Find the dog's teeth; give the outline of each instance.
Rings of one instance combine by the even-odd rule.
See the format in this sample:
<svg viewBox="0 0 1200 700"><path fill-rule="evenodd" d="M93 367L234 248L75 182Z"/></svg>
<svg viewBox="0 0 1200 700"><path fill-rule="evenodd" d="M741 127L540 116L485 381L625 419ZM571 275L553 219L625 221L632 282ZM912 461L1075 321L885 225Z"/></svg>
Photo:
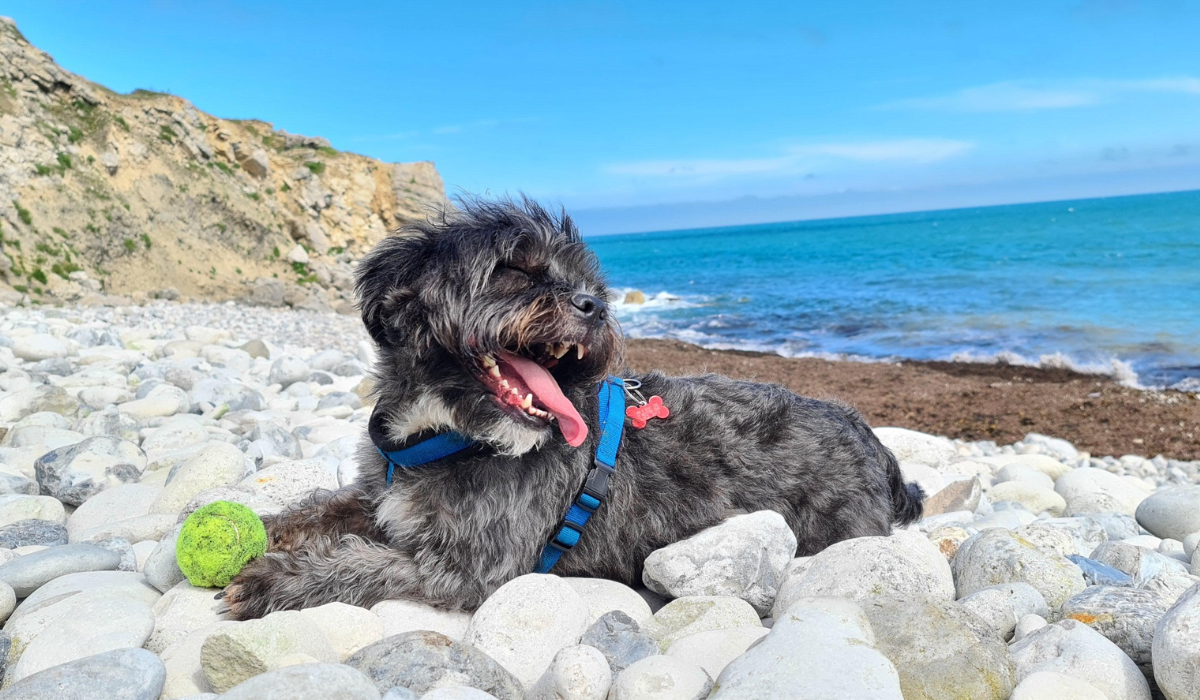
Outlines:
<svg viewBox="0 0 1200 700"><path fill-rule="evenodd" d="M506 379L501 379L500 384L501 388L505 389L509 389L509 384Z"/></svg>
<svg viewBox="0 0 1200 700"><path fill-rule="evenodd" d="M531 408L533 399L531 392L530 394L527 394L521 404L522 408L527 409Z"/></svg>
<svg viewBox="0 0 1200 700"><path fill-rule="evenodd" d="M556 343L553 347L552 353L556 359L560 359L568 352L569 348L568 344L562 343Z"/></svg>
<svg viewBox="0 0 1200 700"><path fill-rule="evenodd" d="M577 360L581 360L585 357L586 353L586 347L579 343L576 347L577 356Z"/></svg>
<svg viewBox="0 0 1200 700"><path fill-rule="evenodd" d="M512 389L511 387L511 394L516 396L520 396L519 391L517 388L513 387Z"/></svg>
<svg viewBox="0 0 1200 700"><path fill-rule="evenodd" d="M482 359L483 366L490 368L497 367L497 361L489 355L485 355Z"/></svg>
<svg viewBox="0 0 1200 700"><path fill-rule="evenodd" d="M501 379L501 373L497 365L494 364L489 367L489 374L493 377L497 379Z"/></svg>

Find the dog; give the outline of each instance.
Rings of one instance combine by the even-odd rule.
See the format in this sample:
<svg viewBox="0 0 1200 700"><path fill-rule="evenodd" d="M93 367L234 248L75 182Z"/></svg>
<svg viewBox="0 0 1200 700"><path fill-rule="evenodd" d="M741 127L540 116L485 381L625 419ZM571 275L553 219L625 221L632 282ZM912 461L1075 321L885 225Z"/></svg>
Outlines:
<svg viewBox="0 0 1200 700"><path fill-rule="evenodd" d="M893 524L907 524L921 517L923 492L914 484L905 484L896 460L852 407L803 397L778 386L707 375L677 378L655 372L634 376L622 363L623 340L597 260L566 213L555 214L531 201L465 199L441 217L409 226L379 243L358 265L356 284L362 319L378 350L373 427L389 445L411 445L444 431L456 431L476 442L470 449L432 463L393 470L371 438L363 439L360 480L335 492L319 492L266 522L269 552L248 564L223 593L232 618L245 619L338 601L365 607L386 599L411 599L449 610L474 610L503 583L533 570L591 471L599 438L597 385L611 375L639 381L641 396L659 396L670 417L649 417L642 429L626 425L607 497L591 518L577 546L562 554L552 573L638 583L647 555L737 514L770 509L782 514L797 536L799 555L811 555L844 538L889 534Z"/></svg>

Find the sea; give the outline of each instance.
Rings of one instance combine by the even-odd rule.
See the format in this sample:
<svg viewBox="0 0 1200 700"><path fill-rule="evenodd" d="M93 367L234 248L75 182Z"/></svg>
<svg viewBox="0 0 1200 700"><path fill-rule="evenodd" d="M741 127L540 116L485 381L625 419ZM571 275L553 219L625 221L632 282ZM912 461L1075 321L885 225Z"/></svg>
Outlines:
<svg viewBox="0 0 1200 700"><path fill-rule="evenodd" d="M832 219L588 237L613 286L615 313L628 337L677 339L712 348L738 349L856 361L945 360L1062 367L1111 376L1130 386L1200 391L1200 191ZM627 293L642 291L645 303L625 303Z"/></svg>

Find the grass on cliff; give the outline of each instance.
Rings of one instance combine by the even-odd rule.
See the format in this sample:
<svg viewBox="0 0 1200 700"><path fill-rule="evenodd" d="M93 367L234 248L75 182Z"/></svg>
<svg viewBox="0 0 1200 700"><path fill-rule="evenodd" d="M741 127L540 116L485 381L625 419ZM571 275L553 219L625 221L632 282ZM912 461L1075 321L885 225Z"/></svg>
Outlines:
<svg viewBox="0 0 1200 700"><path fill-rule="evenodd" d="M322 174L326 167L324 163L317 161L306 161L305 165L313 174L318 175Z"/></svg>
<svg viewBox="0 0 1200 700"><path fill-rule="evenodd" d="M32 216L30 211L22 207L18 200L12 200L12 202L17 211L19 219L26 225L32 225Z"/></svg>

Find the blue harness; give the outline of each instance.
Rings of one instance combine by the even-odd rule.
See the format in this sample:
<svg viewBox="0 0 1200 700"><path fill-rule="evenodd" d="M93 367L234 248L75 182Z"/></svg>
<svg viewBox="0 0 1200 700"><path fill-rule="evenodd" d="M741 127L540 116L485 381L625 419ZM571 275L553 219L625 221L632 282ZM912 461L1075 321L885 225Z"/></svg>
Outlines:
<svg viewBox="0 0 1200 700"><path fill-rule="evenodd" d="M566 513L556 533L544 547L535 573L548 573L564 553L578 544L587 523L608 495L610 477L614 472L625 420L625 385L622 379L611 376L599 386L599 426L600 437L593 464L581 491ZM370 436L378 450L388 463L387 486L391 486L395 469L421 466L479 446L476 442L458 432L441 433L405 448L385 450L388 442L383 433L380 414L375 414L369 427Z"/></svg>

